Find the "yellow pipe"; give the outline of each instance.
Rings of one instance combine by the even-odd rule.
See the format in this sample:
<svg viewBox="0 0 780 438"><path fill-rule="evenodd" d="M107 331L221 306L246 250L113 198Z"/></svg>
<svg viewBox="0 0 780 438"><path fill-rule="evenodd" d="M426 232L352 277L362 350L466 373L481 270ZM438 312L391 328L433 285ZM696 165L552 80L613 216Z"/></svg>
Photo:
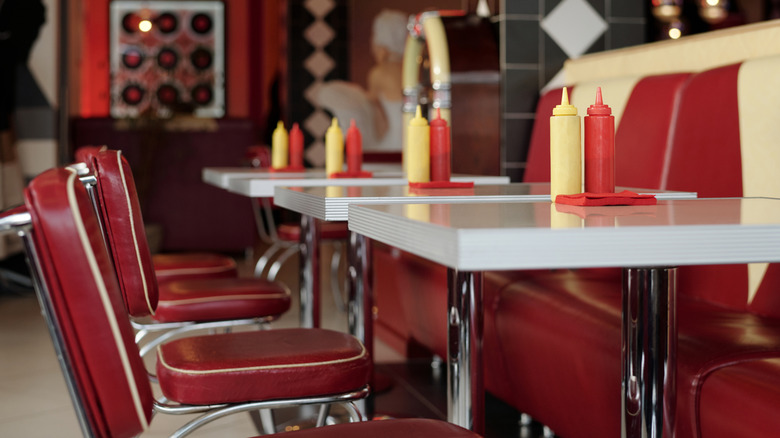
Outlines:
<svg viewBox="0 0 780 438"><path fill-rule="evenodd" d="M423 41L408 34L406 41L403 61L402 80L402 85L404 89L416 89L419 85L419 73L422 62L422 57ZM414 113L414 108L409 112Z"/></svg>
<svg viewBox="0 0 780 438"><path fill-rule="evenodd" d="M409 158L408 127L412 120L419 101L421 87L419 74L422 63L423 44L427 45L430 64L430 78L433 90L433 96L431 110L439 108L443 119L452 127L451 112L451 99L450 64L448 44L443 22L437 11L421 13L417 19L419 24L412 29L406 41L403 64L402 81L404 97L403 114L403 168L405 175L409 174L408 156Z"/></svg>
<svg viewBox="0 0 780 438"><path fill-rule="evenodd" d="M429 55L432 87L436 90L444 86L449 90L450 82L450 63L447 39L443 24L439 15L423 14L423 27Z"/></svg>

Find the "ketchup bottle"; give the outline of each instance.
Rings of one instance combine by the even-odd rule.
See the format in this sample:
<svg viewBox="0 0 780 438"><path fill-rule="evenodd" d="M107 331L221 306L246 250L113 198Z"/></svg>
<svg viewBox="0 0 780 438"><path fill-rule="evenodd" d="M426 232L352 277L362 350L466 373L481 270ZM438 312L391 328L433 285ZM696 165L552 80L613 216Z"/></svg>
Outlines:
<svg viewBox="0 0 780 438"><path fill-rule="evenodd" d="M346 142L347 172L353 174L361 172L362 158L362 137L354 119L351 119L350 126L347 131Z"/></svg>
<svg viewBox="0 0 780 438"><path fill-rule="evenodd" d="M441 118L440 109L437 107L436 118L430 122L430 181L442 181L449 182L451 174L451 157L450 130L446 120Z"/></svg>
<svg viewBox="0 0 780 438"><path fill-rule="evenodd" d="M584 119L584 142L585 192L596 193L613 193L615 189L615 147L614 143L615 135L615 122L609 106L603 104L601 89L600 86L597 91L595 104L587 108L587 115Z"/></svg>
<svg viewBox="0 0 780 438"><path fill-rule="evenodd" d="M292 125L289 135L289 167L297 169L303 168L303 160L304 138L303 133L297 122Z"/></svg>

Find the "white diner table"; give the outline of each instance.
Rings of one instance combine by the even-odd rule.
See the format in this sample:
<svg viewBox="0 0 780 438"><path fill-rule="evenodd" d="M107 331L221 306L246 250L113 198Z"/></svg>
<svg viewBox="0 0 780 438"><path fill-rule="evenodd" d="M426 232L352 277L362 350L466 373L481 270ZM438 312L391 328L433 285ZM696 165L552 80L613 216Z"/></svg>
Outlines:
<svg viewBox="0 0 780 438"><path fill-rule="evenodd" d="M365 186L406 185L407 181L400 169L400 165L390 164L378 164L363 167L368 171L376 172L370 178L327 178L323 169L305 169L302 173L286 172L275 172L264 169L230 168L204 168L202 174L203 181L210 184L247 197L266 198L274 198L274 189L279 186L303 187L348 186L360 185ZM300 294L300 322L302 327L319 327L320 316L319 231L319 222L309 215L301 215L300 278L299 286ZM451 180L455 182L473 182L475 186L490 184L509 184L509 178L505 176L465 175L452 175Z"/></svg>
<svg viewBox="0 0 780 438"><path fill-rule="evenodd" d="M406 178L400 173L387 172L389 173L378 172L369 178L328 178L316 171L315 171L304 175L287 175L276 173L264 178L257 177L247 178L233 178L228 181L226 189L231 192L250 197L273 197L275 188L279 186L294 187L356 186L363 186L402 185L407 184ZM504 176L462 175L456 174L451 177L452 182L472 182L476 185L493 184L504 184L509 183L509 178Z"/></svg>
<svg viewBox="0 0 780 438"><path fill-rule="evenodd" d="M233 179L262 179L298 177L305 177L326 178L327 175L324 168L307 168L300 171L292 172L276 172L266 168L239 167L235 166L233 167L204 167L202 171L202 180L207 183L225 189L229 189L229 182ZM374 176L399 177L403 175L401 164L393 163L363 163L362 169L374 173Z"/></svg>
<svg viewBox="0 0 780 438"><path fill-rule="evenodd" d="M780 262L780 199L760 198L725 198L719 199L663 200L652 206L577 207L556 205L549 202L348 205L349 228L352 232L445 265L450 275L448 309L448 419L454 423L480 431L484 430L484 399L482 345L482 272L488 270L508 270L607 267L622 267L625 271L623 289L622 424L624 437L670 437L674 423L676 355L675 266L687 265Z"/></svg>
<svg viewBox="0 0 780 438"><path fill-rule="evenodd" d="M511 183L495 185L475 185L470 188L420 189L410 188L408 184L379 186L276 187L274 201L276 205L300 213L308 229L322 221L347 221L349 205L390 204L413 204L406 206L412 211L417 207L424 218L428 207L413 205L420 203L481 203L546 201L549 206L550 183ZM350 279L348 313L349 331L364 343L369 352L373 352L373 325L370 317L373 305L370 240L357 233L350 233L348 254ZM313 284L318 285L318 266L313 258L320 241L319 224L315 226L314 231L305 235L301 234L301 248L315 248L301 253L301 276L317 279ZM657 199L696 199L697 193L638 189L629 189L635 192L655 195ZM314 293L309 299L317 300L320 293Z"/></svg>

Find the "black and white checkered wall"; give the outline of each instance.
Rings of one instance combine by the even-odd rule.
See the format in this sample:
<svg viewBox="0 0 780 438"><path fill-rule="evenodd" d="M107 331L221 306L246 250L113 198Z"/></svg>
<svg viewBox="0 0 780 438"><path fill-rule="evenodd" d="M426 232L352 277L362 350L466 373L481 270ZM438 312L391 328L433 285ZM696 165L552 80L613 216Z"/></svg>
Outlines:
<svg viewBox="0 0 780 438"><path fill-rule="evenodd" d="M565 60L589 53L640 44L646 41L646 15L649 2L644 0L500 0L500 11L491 11L499 25L502 80L502 158L503 172L517 182L522 176L539 91L562 80L560 73ZM313 166L324 166L324 134L330 123L330 115L315 104L312 95L318 84L335 79L349 79L348 26L349 0L288 0L288 122L299 122L305 134L306 160ZM350 56L369 56L363 53Z"/></svg>
<svg viewBox="0 0 780 438"><path fill-rule="evenodd" d="M548 86L563 85L561 70L566 59L578 57L585 54L640 44L646 42L646 10L650 1L638 0L502 0L499 18L503 104L502 161L504 173L518 182L522 177L539 91Z"/></svg>
<svg viewBox="0 0 780 438"><path fill-rule="evenodd" d="M349 76L348 37L348 0L289 0L288 7L288 117L289 125L297 121L303 131L306 145L305 158L314 168L324 166L325 160L324 135L331 122L331 116L317 105L313 95L318 85L331 80L340 79L347 80Z"/></svg>

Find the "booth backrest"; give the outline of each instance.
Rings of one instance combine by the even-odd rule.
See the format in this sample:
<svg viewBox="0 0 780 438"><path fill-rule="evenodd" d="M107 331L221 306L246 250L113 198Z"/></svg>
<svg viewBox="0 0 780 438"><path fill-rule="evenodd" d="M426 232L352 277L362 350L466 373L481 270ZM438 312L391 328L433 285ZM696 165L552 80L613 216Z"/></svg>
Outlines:
<svg viewBox="0 0 780 438"><path fill-rule="evenodd" d="M780 136L780 111L777 104L780 99L780 77L776 74L780 66L780 55L767 58L755 59L698 73L691 77L681 94L678 114L673 137L667 180L664 188L675 190L690 190L698 192L700 197L752 197L757 196L780 197L780 145L777 140ZM708 301L768 316L780 317L780 275L774 271L780 269L777 264L756 264L681 268L679 290Z"/></svg>
<svg viewBox="0 0 780 438"><path fill-rule="evenodd" d="M611 90L617 90L614 111L616 118L616 183L621 186L694 191L701 197L780 197L780 122L780 55L714 68L696 73L680 73L650 76L635 80L631 78L609 78L597 83L579 83L572 86L571 99L582 117L597 85L602 87L606 104L613 105L609 99ZM769 316L780 317L780 270L775 264L688 267L681 268L678 291L716 304ZM524 180L528 182L549 181L549 117L561 98L561 88L544 93L539 101Z"/></svg>
<svg viewBox="0 0 780 438"><path fill-rule="evenodd" d="M658 188L662 185L670 149L669 135L671 131L680 90L691 75L686 73L636 78L632 77L611 79L599 82L576 84L570 91L571 101L578 109L578 114L584 118L588 106L594 103L596 87L601 87L605 103L611 107L616 123L615 151L616 169L616 184L625 187ZM550 174L549 149L549 118L552 114L552 108L561 102L562 89L554 89L544 94L539 101L528 156L524 182L549 182Z"/></svg>

